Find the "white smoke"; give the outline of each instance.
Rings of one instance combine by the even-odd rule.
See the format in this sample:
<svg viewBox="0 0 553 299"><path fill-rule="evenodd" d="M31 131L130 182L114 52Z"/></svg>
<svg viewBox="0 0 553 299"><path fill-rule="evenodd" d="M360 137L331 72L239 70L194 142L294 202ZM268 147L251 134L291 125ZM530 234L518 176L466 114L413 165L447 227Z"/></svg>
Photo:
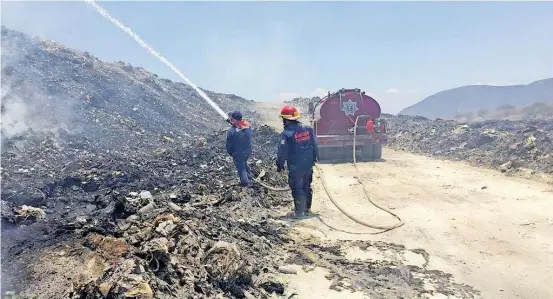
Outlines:
<svg viewBox="0 0 553 299"><path fill-rule="evenodd" d="M32 122L29 121L29 109L23 100L16 96L10 96L9 88L3 86L1 94L2 100L2 110L0 122L1 124L2 139L9 138L25 133L32 126Z"/></svg>
<svg viewBox="0 0 553 299"><path fill-rule="evenodd" d="M19 88L14 88L10 82L4 78L2 84L1 92L2 108L0 121L1 127L1 137L3 141L15 137L23 135L30 132L37 133L46 133L54 137L59 137L60 129L72 134L76 134L80 133L80 126L73 120L76 116L72 104L67 101L63 101L59 99L45 94L32 86L26 85Z"/></svg>

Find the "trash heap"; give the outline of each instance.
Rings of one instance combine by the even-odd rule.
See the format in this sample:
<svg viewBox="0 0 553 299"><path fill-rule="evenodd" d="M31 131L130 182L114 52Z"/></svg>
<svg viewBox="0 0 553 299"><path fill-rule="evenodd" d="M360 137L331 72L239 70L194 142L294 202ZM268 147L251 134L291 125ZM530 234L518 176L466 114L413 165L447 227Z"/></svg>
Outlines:
<svg viewBox="0 0 553 299"><path fill-rule="evenodd" d="M282 294L285 287L270 276L277 268L273 258L279 245L287 241L282 234L286 229L268 218L268 214L286 207L290 201L288 193L275 193L259 187L241 189L232 161L227 155L224 148L225 132L221 131L198 139L189 145L170 141L153 151L93 151L93 142L76 138L69 143L82 145L69 149L56 143L52 136L26 140L28 146L12 147L2 153L2 278L2 291L14 292L20 298L267 298L271 293ZM254 154L250 161L254 176L265 173L261 180L268 184L280 187L287 185L285 175L273 171L274 151L279 135L267 126L254 129ZM42 275L35 270L37 257L46 254L48 263L55 264L56 257L47 256L63 247L64 258L91 256L99 265L93 275L75 277L65 274L64 280L55 277L71 272L69 266L51 275Z"/></svg>
<svg viewBox="0 0 553 299"><path fill-rule="evenodd" d="M389 146L393 148L423 154L457 160L467 161L475 165L496 168L503 172L515 172L527 169L531 172L546 174L553 174L553 120L525 120L521 121L491 120L480 122L460 122L438 119L433 121L423 117L397 116L386 115L389 125Z"/></svg>
<svg viewBox="0 0 553 299"><path fill-rule="evenodd" d="M226 123L198 94L193 88L180 82L172 82L146 70L121 61L115 62L102 61L89 53L72 49L54 41L26 34L1 26L2 90L2 143L7 138L18 137L28 132L57 134L57 140L67 135L79 135L95 141L97 145L106 148L128 147L134 150L162 145L169 138L178 142L188 142L212 130L224 128ZM204 90L207 95L225 111L240 109L249 119L256 118L253 102L231 94L223 94Z"/></svg>

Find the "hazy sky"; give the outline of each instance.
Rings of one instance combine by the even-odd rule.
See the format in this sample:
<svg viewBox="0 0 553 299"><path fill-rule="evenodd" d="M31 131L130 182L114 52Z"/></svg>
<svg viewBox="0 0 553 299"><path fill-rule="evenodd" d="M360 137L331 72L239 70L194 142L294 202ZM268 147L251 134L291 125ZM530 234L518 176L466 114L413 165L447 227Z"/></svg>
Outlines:
<svg viewBox="0 0 553 299"><path fill-rule="evenodd" d="M182 71L195 84L214 91L232 93L257 101L284 100L297 96L315 95L330 89L358 87L375 96L386 112L395 112L441 90L478 83L502 85L524 83L553 76L553 2L251 2L126 2L98 2L113 16L132 29ZM151 56L122 31L103 18L90 6L82 2L2 2L2 24L10 28L55 40L69 47L88 51L101 59L111 61L122 60L173 80L182 81L162 63Z"/></svg>

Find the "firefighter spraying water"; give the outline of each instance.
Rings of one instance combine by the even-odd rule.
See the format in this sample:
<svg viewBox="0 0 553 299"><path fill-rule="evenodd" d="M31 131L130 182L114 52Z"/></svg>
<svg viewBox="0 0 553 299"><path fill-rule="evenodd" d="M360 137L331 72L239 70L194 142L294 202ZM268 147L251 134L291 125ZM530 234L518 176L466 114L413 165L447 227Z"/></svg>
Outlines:
<svg viewBox="0 0 553 299"><path fill-rule="evenodd" d="M322 174L322 170L315 165L319 155L318 146L322 148L324 153L323 157L328 158L327 151L349 145L353 146L354 164L356 168L356 142L358 137L366 157L379 158L381 154L381 144L386 143L385 126L380 120L380 107L375 100L367 96L358 89L352 90L342 90L337 93L331 94L314 105L310 103L310 112L314 128L300 124L298 120L300 116L299 111L294 107L284 107L280 115L283 120L284 128L281 138L277 162L278 171L282 171L286 160L289 171L289 188L276 188L268 185L255 178L251 178L247 165L247 155L237 154L232 146L228 152L233 157L242 186L251 186L250 178L264 187L274 191L292 191L295 209L293 214L294 218L300 218L310 213L312 192L311 188L313 165L319 170L322 185L331 200L338 209L348 217L358 223L368 227L382 229L380 233L402 226L403 222L397 215L379 206L370 199L365 188L365 193L372 204L396 217L400 222L396 225L389 227L371 225L360 220L347 213L333 198L328 189ZM240 125L241 115L234 113L228 115L206 94L181 73L175 66L162 56L130 29L114 18L104 9L92 0L84 0L89 4L101 15L125 32L152 55L165 64L190 86L226 121L233 126L229 132L232 141L236 132L241 135L251 130ZM357 135L357 126L360 118L368 118L365 122L365 134ZM353 127L336 113L337 109L342 110L349 121L355 125ZM372 126L366 121L373 120L374 127L379 129L378 135L370 132ZM247 152L247 146L242 148L241 153ZM357 175L359 183L364 185ZM365 152L370 147L369 154ZM251 131L247 139L251 138ZM319 145L316 136L320 139Z"/></svg>
<svg viewBox="0 0 553 299"><path fill-rule="evenodd" d="M248 121L244 120L241 111L234 111L229 113L229 117L231 126L227 131L226 146L227 153L232 157L240 180L240 185L243 187L251 187L252 184L250 180L251 176L251 172L247 162L252 152L252 145L251 141L252 137L252 130Z"/></svg>

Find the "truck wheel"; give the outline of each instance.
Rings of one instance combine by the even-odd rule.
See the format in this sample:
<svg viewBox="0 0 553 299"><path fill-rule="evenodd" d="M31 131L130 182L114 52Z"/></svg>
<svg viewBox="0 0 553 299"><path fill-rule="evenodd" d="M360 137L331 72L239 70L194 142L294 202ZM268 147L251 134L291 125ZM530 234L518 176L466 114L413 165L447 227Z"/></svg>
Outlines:
<svg viewBox="0 0 553 299"><path fill-rule="evenodd" d="M374 144L373 147L373 158L376 160L381 159L382 155L382 145L380 144Z"/></svg>

